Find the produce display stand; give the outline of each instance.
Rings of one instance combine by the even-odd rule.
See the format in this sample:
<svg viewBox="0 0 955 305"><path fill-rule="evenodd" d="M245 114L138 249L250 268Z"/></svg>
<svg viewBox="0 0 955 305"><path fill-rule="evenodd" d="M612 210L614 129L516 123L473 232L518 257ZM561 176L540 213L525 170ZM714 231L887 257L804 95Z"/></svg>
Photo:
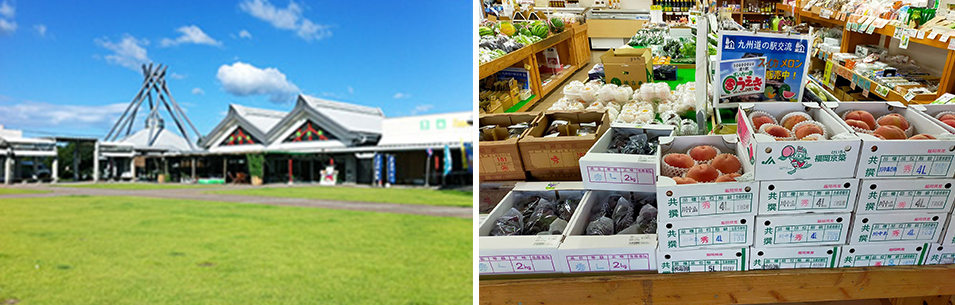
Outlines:
<svg viewBox="0 0 955 305"><path fill-rule="evenodd" d="M895 298L891 304L952 304L952 296L955 292L955 265L934 265L930 266L909 266L815 269L768 270L737 272L718 272L675 274L659 274L651 273L626 275L540 278L527 279L481 280L479 292L480 304L717 304L743 304L836 301Z"/></svg>
<svg viewBox="0 0 955 305"><path fill-rule="evenodd" d="M507 112L522 112L528 110L538 101L556 88L575 72L584 67L590 60L590 47L587 35L588 26L587 23L568 27L564 32L552 35L538 42L524 47L492 61L479 66L479 79L483 79L509 67L520 67L528 70L530 86L533 96L530 100L523 103L519 108L513 107ZM570 68L560 72L557 78L544 85L538 66L543 60L543 51L551 47L556 47L561 60L562 65L569 64Z"/></svg>
<svg viewBox="0 0 955 305"><path fill-rule="evenodd" d="M800 5L797 9L797 22L817 23L828 27L837 26L843 27L843 37L841 47L841 53L853 53L857 45L867 44L880 45L881 36L887 36L882 46L888 48L892 37L895 33L896 27L892 25L885 25L884 27L875 29L871 34L849 31L846 27L846 20L836 19L835 12L822 12L804 11ZM955 50L948 50L948 43L932 39L911 37L909 41L931 47L947 50L946 60L942 72L936 97L929 100L921 99L907 101L897 92L893 91L884 99L888 101L898 101L906 104L911 103L928 103L946 93L955 93Z"/></svg>

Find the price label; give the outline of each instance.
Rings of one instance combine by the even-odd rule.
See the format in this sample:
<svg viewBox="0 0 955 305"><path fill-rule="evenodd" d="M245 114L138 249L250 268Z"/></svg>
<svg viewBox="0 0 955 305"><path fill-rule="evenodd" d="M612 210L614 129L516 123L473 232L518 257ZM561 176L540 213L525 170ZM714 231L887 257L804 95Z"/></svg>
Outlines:
<svg viewBox="0 0 955 305"><path fill-rule="evenodd" d="M881 19L877 19L874 23L879 29L883 28L889 21L889 20L879 18Z"/></svg>
<svg viewBox="0 0 955 305"><path fill-rule="evenodd" d="M951 50L955 50L955 40L950 40L948 45L947 49Z"/></svg>
<svg viewBox="0 0 955 305"><path fill-rule="evenodd" d="M948 34L944 34L940 36L939 41L943 42L944 43L948 41L950 36Z"/></svg>
<svg viewBox="0 0 955 305"><path fill-rule="evenodd" d="M889 92L889 88L881 85L877 85L876 90L875 88L875 93L883 98L887 96Z"/></svg>
<svg viewBox="0 0 955 305"><path fill-rule="evenodd" d="M830 82L830 76L832 73L832 61L826 61L825 71L824 76L825 77L824 82L824 84L825 82L828 86Z"/></svg>
<svg viewBox="0 0 955 305"><path fill-rule="evenodd" d="M866 34L872 34L876 28L875 24L873 23L872 23L865 29Z"/></svg>
<svg viewBox="0 0 955 305"><path fill-rule="evenodd" d="M898 39L902 39L902 38L904 35L905 31L903 28L897 27L894 29L893 38Z"/></svg>
<svg viewBox="0 0 955 305"><path fill-rule="evenodd" d="M855 74L853 74L850 80L851 84L850 85L851 89L855 90L857 86L858 76Z"/></svg>
<svg viewBox="0 0 955 305"><path fill-rule="evenodd" d="M820 17L824 18L825 19L830 19L832 11L831 11L827 9L822 9L820 12Z"/></svg>
<svg viewBox="0 0 955 305"><path fill-rule="evenodd" d="M836 78L836 73L837 72L833 71L830 76L830 82L828 85L830 89L833 89L836 82L837 76Z"/></svg>
<svg viewBox="0 0 955 305"><path fill-rule="evenodd" d="M935 39L937 37L938 33L934 31L933 31L928 34L928 39Z"/></svg>
<svg viewBox="0 0 955 305"><path fill-rule="evenodd" d="M866 97L867 99L869 96L869 91L868 87L864 86L863 87L862 96Z"/></svg>
<svg viewBox="0 0 955 305"><path fill-rule="evenodd" d="M901 39L899 46L900 49L907 49L909 42L910 39L909 36L903 36Z"/></svg>
<svg viewBox="0 0 955 305"><path fill-rule="evenodd" d="M924 31L920 30L918 31L917 32L916 38L917 37L919 39L924 39L925 33Z"/></svg>
<svg viewBox="0 0 955 305"><path fill-rule="evenodd" d="M904 98L906 102L907 102L911 101L915 96L916 95L915 93L910 91L903 96L903 100Z"/></svg>

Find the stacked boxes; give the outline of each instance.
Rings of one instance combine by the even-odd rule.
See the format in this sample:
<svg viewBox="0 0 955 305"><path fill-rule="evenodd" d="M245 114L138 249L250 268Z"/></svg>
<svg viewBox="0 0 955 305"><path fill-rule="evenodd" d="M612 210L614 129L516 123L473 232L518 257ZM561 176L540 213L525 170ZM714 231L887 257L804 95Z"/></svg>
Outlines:
<svg viewBox="0 0 955 305"><path fill-rule="evenodd" d="M480 133L480 143L479 158L480 162L479 175L481 181L508 180L525 180L525 173L518 145L518 141L525 135L537 118L539 114L525 113L500 113L502 114L481 115L479 119Z"/></svg>
<svg viewBox="0 0 955 305"><path fill-rule="evenodd" d="M933 248L937 252L946 250L939 243L952 209L955 164L955 153L950 148L955 146L950 133L918 111L894 102L855 102L838 104L827 104L827 109L832 115L841 116L849 111L862 110L869 112L877 119L891 113L897 113L906 119L913 130L907 132L907 137L916 134L928 134L939 138L924 140L883 140L865 132L856 130L862 142L856 177L860 178L859 193L848 246L844 250L840 265L844 267L860 266L919 265L929 263L928 257Z"/></svg>
<svg viewBox="0 0 955 305"><path fill-rule="evenodd" d="M747 270L749 249L753 242L755 206L759 191L757 182L718 182L678 185L673 178L665 176L663 169L657 170L658 176L656 187L658 210L658 228L659 250L657 259L659 273L700 272L705 271L740 271ZM671 153L685 153L697 146L710 146L722 153L735 155L741 161L746 159L743 150L739 149L736 135L712 135L708 136L690 136L661 138L657 155L664 156ZM741 162L743 174L752 173L753 168L748 162ZM657 166L663 166L662 159Z"/></svg>
<svg viewBox="0 0 955 305"><path fill-rule="evenodd" d="M955 264L955 224L955 220L952 212L954 208L949 208L950 212L948 216L949 220L945 227L945 234L941 239L939 244L935 244L930 247L930 252L925 264ZM955 126L952 126L942 121L949 114L955 114L955 104L929 104L927 105L913 105L912 108L916 109L924 116L937 125L943 127L947 132L955 133Z"/></svg>
<svg viewBox="0 0 955 305"><path fill-rule="evenodd" d="M755 220L755 240L749 261L750 269L827 268L837 267L847 241L860 180L854 177L861 141L836 117L817 104L787 103L759 103L755 104L741 104L737 119L741 150L747 152L744 163L752 164L758 184L758 204ZM784 126L783 117L792 112L804 112L823 127L830 139L819 141L793 141L779 140L766 134L758 133L750 117L752 113L771 116Z"/></svg>

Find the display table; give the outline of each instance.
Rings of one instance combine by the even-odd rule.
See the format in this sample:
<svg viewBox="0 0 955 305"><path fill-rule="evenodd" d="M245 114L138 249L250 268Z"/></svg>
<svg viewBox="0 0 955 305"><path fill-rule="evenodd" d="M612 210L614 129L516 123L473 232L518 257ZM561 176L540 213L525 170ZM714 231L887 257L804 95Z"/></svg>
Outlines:
<svg viewBox="0 0 955 305"><path fill-rule="evenodd" d="M909 266L780 270L675 274L644 274L609 276L562 277L527 279L483 280L479 282L480 304L716 304L743 304L830 301L870 299L907 298L894 304L911 303L909 298L917 298L913 304L933 304L950 304L951 295L955 294L955 265L937 265L933 266Z"/></svg>

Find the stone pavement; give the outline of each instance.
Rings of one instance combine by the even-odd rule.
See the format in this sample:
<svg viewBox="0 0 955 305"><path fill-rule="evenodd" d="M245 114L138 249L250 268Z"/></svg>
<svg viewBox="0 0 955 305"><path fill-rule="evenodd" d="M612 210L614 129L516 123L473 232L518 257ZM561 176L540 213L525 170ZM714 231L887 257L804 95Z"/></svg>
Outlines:
<svg viewBox="0 0 955 305"><path fill-rule="evenodd" d="M473 207L454 207L425 205L359 202L296 198L288 198L217 194L206 194L207 191L244 189L251 186L231 186L185 189L127 190L92 188L74 188L65 186L34 185L18 185L11 188L47 191L48 193L0 195L0 199L33 198L77 195L98 196L124 196L190 200L229 202L286 206L310 207L375 212L449 217L468 218L473 218Z"/></svg>

